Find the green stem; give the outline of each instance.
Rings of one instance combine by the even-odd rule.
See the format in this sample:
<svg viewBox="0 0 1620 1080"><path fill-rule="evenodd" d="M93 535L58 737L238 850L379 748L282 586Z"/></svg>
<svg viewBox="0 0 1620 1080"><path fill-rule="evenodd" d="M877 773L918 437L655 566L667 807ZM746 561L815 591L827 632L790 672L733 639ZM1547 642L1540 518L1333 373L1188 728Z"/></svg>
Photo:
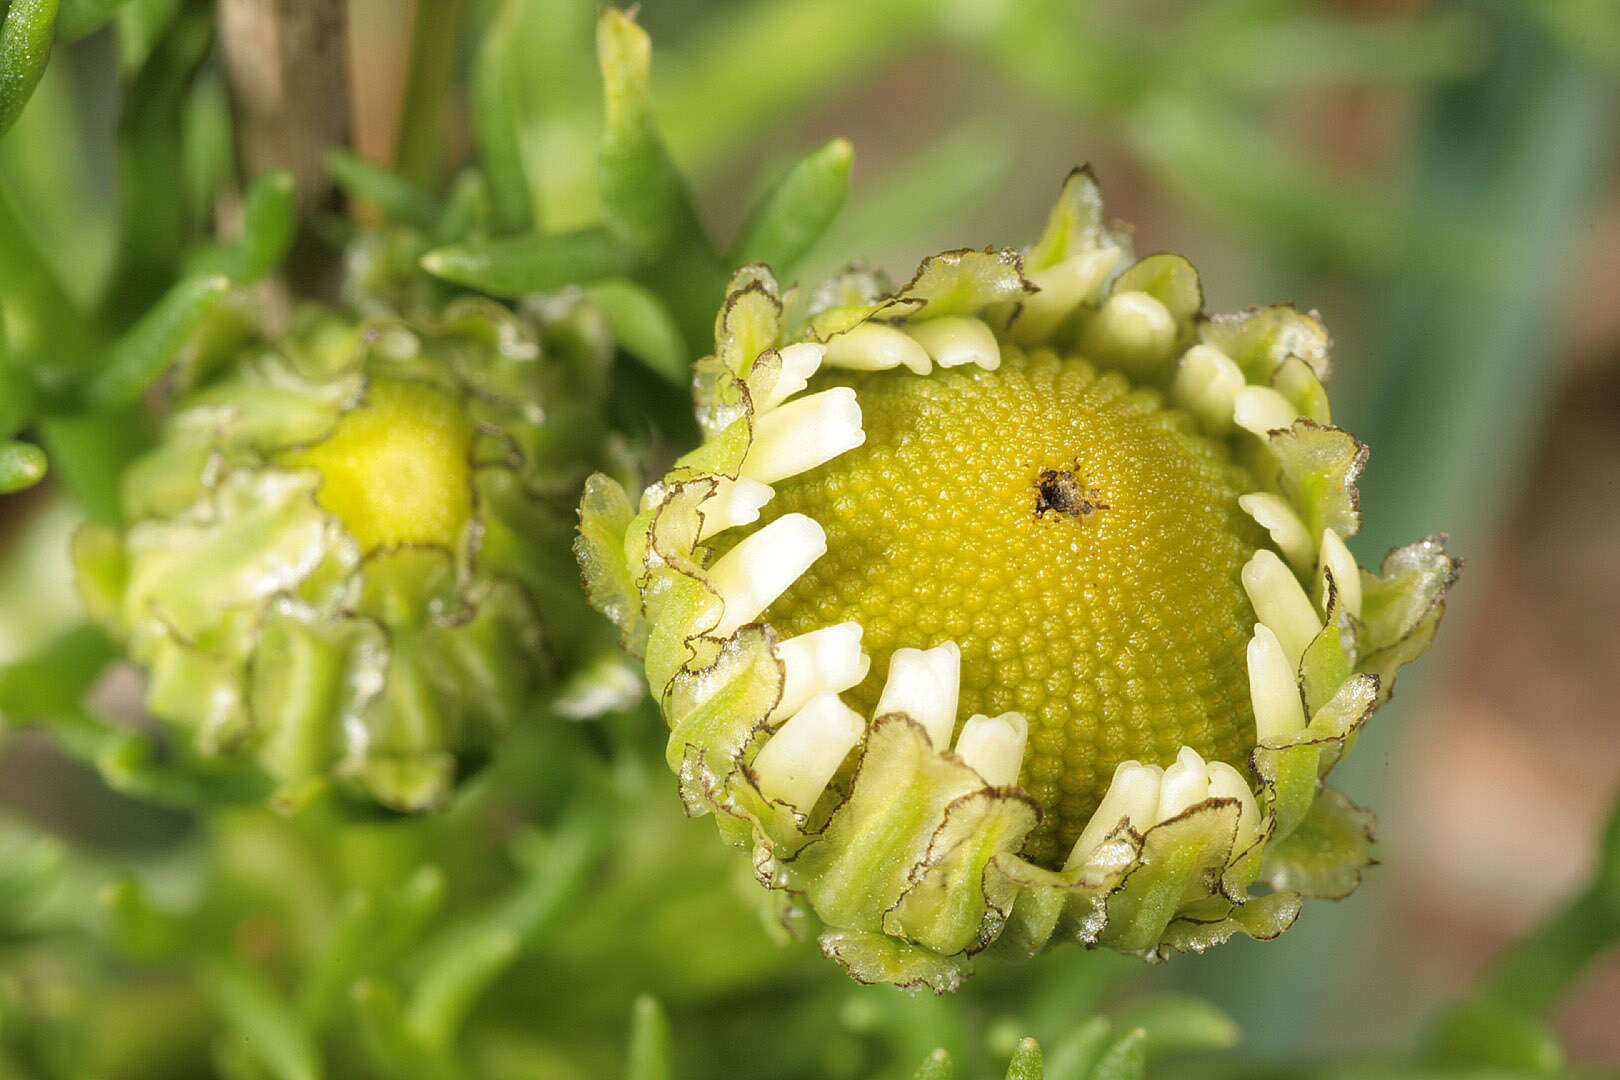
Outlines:
<svg viewBox="0 0 1620 1080"><path fill-rule="evenodd" d="M1620 942L1620 799L1616 800L1600 842L1597 867L1589 884L1531 935L1516 944L1497 962L1484 987L1488 997L1533 1014L1544 1014L1603 952Z"/></svg>
<svg viewBox="0 0 1620 1080"><path fill-rule="evenodd" d="M462 13L462 0L416 0L411 59L396 152L396 166L403 176L429 190L437 190L441 176L442 124L445 102L453 72Z"/></svg>

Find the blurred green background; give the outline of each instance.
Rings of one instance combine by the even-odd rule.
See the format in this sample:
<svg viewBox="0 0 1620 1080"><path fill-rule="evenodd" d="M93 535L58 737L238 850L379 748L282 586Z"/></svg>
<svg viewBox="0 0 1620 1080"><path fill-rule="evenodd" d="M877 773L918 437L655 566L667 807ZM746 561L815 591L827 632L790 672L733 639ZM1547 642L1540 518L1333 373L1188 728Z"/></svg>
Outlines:
<svg viewBox="0 0 1620 1080"><path fill-rule="evenodd" d="M1335 338L1335 417L1374 449L1361 489L1367 525L1353 546L1365 566L1395 543L1445 529L1470 564L1434 656L1409 676L1344 769L1341 787L1380 814L1383 864L1349 901L1309 906L1296 929L1274 943L1237 942L1151 970L1066 948L1041 959L1027 978L1044 989L1013 998L1010 975L989 974L959 1003L851 993L832 966L757 960L767 977L802 989L794 1030L860 1032L890 1009L917 1033L918 1056L965 1013L1081 1014L1114 975L1128 990L1169 986L1205 995L1238 1020L1248 1057L1275 1062L1397 1045L1583 878L1602 814L1620 779L1620 244L1620 5L1608 0L1426 3L1403 0L648 0L639 13L655 44L654 93L662 130L715 235L730 237L758 193L809 149L843 135L857 157L846 212L797 277L808 283L852 260L877 264L904 278L919 257L942 248L1010 244L1032 237L1069 166L1092 162L1114 216L1135 224L1136 251L1179 250L1202 269L1210 311L1283 300L1319 310ZM172 0L136 0L119 8L113 25L64 44L15 128L0 144L0 198L80 303L105 290L138 202L119 203L119 104ZM508 20L531 201L548 231L595 221L594 166L601 97L591 38L596 6L571 0L469 0L442 8L475 27ZM399 132L415 11L409 0L353 0L348 27L354 146L376 161L414 152L420 182L447 181L472 144L466 90L453 89L436 128ZM113 861L155 862L183 880L184 843L175 820L113 800L40 741L14 738L0 761L4 814L74 836ZM0 660L18 656L76 619L63 540L80 514L57 487L7 497L0 569ZM233 188L227 72L211 54L175 103L186 123L171 175L194 222ZM1555 1018L1577 1062L1620 1061L1620 958L1607 958ZM624 937L601 1014L619 1016L661 961L637 953L635 919L597 910L593 934ZM680 820L668 777L650 777L659 829L708 841L709 824ZM734 972L729 993L673 1005L724 1012L742 991ZM625 885L650 903L673 904L664 882ZM0 245L0 289L23 287ZM472 45L445 63L468 67Z"/></svg>

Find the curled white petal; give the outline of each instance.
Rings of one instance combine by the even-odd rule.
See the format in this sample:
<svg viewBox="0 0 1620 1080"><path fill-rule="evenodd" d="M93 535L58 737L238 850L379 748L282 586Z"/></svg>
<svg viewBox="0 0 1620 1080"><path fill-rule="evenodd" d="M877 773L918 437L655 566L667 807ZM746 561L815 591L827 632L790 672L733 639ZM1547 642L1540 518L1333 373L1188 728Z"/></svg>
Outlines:
<svg viewBox="0 0 1620 1080"><path fill-rule="evenodd" d="M724 638L754 619L811 566L827 549L825 532L817 522L803 514L791 513L785 515L745 538L707 571L708 582L720 596L724 606L720 621L713 633Z"/></svg>
<svg viewBox="0 0 1620 1080"><path fill-rule="evenodd" d="M1306 526L1286 499L1270 491L1241 495L1238 500L1240 507L1270 534L1272 540L1287 559L1296 573L1308 573L1315 556L1314 546Z"/></svg>
<svg viewBox="0 0 1620 1080"><path fill-rule="evenodd" d="M1257 624L1247 648L1247 662L1251 700L1255 717L1258 741L1262 742L1277 737L1291 734L1306 727L1306 719L1295 676L1295 665L1288 660L1275 634L1265 624Z"/></svg>
<svg viewBox="0 0 1620 1080"><path fill-rule="evenodd" d="M974 364L986 370L995 370L1001 363L1000 347L990 327L978 318L947 316L909 325L906 330L940 367L945 368Z"/></svg>
<svg viewBox="0 0 1620 1080"><path fill-rule="evenodd" d="M899 648L893 653L887 678L873 715L880 716L889 713L905 713L922 726L936 748L943 749L949 746L955 723L959 694L960 668L960 649L953 641L931 649Z"/></svg>
<svg viewBox="0 0 1620 1080"><path fill-rule="evenodd" d="M1244 375L1235 362L1218 348L1205 344L1192 346L1182 357L1171 385L1172 400L1195 416L1211 435L1224 435L1231 431L1236 394L1247 384Z"/></svg>
<svg viewBox="0 0 1620 1080"><path fill-rule="evenodd" d="M1071 867L1085 862L1113 830L1126 821L1140 834L1153 824L1159 803L1164 771L1157 766L1141 764L1133 760L1119 765L1097 809L1076 841L1065 865Z"/></svg>
<svg viewBox="0 0 1620 1080"><path fill-rule="evenodd" d="M777 351L780 361L779 373L775 384L763 399L754 404L761 413L774 409L788 398L804 389L810 377L820 368L825 356L825 347L819 343L801 342L786 346Z"/></svg>
<svg viewBox="0 0 1620 1080"><path fill-rule="evenodd" d="M842 702L836 694L826 693L815 697L781 726L757 753L752 766L761 792L804 813L810 810L849 752L859 741L864 731L864 722L861 716Z"/></svg>
<svg viewBox="0 0 1620 1080"><path fill-rule="evenodd" d="M733 480L721 476L714 492L697 507L703 515L703 523L697 539L705 540L722 531L757 520L760 510L773 497L774 491L766 484L744 478Z"/></svg>
<svg viewBox="0 0 1620 1080"><path fill-rule="evenodd" d="M1022 762L1028 735L1028 725L1021 713L1009 712L995 717L977 714L969 718L958 737L955 748L956 754L991 786L1008 786L1016 782Z"/></svg>
<svg viewBox="0 0 1620 1080"><path fill-rule="evenodd" d="M1310 599L1296 577L1275 553L1267 549L1258 550L1241 572L1242 583L1261 622L1273 631L1291 665L1297 667L1305 649L1322 629L1322 623Z"/></svg>
<svg viewBox="0 0 1620 1080"><path fill-rule="evenodd" d="M1260 812L1253 792L1242 775L1236 768L1224 762L1217 761L1208 763L1209 783L1209 798L1234 799L1239 805L1239 813L1233 850L1234 854L1240 854L1250 847L1258 837Z"/></svg>
<svg viewBox="0 0 1620 1080"><path fill-rule="evenodd" d="M1174 345L1177 330L1174 318L1164 304L1148 293L1128 290L1111 295L1087 327L1083 349L1090 357L1135 372L1144 372L1153 369L1167 357Z"/></svg>
<svg viewBox="0 0 1620 1080"><path fill-rule="evenodd" d="M832 337L825 344L824 362L830 366L854 370L884 370L903 365L917 374L928 374L932 363L927 350L903 331L880 323L865 322Z"/></svg>
<svg viewBox="0 0 1620 1080"><path fill-rule="evenodd" d="M1233 420L1238 426L1264 439L1270 431L1289 428L1300 414L1293 404L1279 392L1269 387L1246 386L1236 392L1234 399Z"/></svg>
<svg viewBox="0 0 1620 1080"><path fill-rule="evenodd" d="M1102 284L1122 254L1120 247L1111 246L1087 251L1046 268L1028 274L1028 280L1040 290L1022 299L1016 320L1010 328L1012 339L1023 346L1042 342Z"/></svg>
<svg viewBox="0 0 1620 1080"><path fill-rule="evenodd" d="M861 649L863 629L859 623L850 621L802 634L777 643L776 653L783 666L783 684L781 696L772 716L789 716L795 714L813 698L822 693L837 693L856 685L865 678L870 666L870 658Z"/></svg>
<svg viewBox="0 0 1620 1080"><path fill-rule="evenodd" d="M1184 746L1179 751L1176 761L1164 770L1155 822L1161 822L1172 818L1208 797L1210 780L1208 768L1203 758L1193 748Z"/></svg>
<svg viewBox="0 0 1620 1080"><path fill-rule="evenodd" d="M1331 570L1340 601L1344 610L1354 617L1360 618L1362 603L1362 590L1359 568L1353 556L1335 530L1330 528L1324 530L1320 551L1320 569ZM1326 574L1319 574L1318 585L1319 607L1326 611Z"/></svg>
<svg viewBox="0 0 1620 1080"><path fill-rule="evenodd" d="M789 402L757 418L752 443L740 469L741 476L769 484L809 470L863 443L865 439L860 408L854 391L846 387L837 387Z"/></svg>

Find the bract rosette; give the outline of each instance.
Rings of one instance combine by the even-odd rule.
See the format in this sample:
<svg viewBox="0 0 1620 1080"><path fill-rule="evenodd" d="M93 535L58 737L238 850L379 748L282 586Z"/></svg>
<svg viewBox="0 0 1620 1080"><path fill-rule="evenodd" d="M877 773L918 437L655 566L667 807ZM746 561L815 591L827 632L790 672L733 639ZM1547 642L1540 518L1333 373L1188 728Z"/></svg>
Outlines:
<svg viewBox="0 0 1620 1080"><path fill-rule="evenodd" d="M567 553L573 498L601 437L597 383L613 352L605 323L577 301L555 296L517 310L469 297L407 316L379 312L358 320L313 307L297 313L287 334L242 345L177 396L155 447L123 476L124 527L86 525L75 539L75 559L87 608L146 670L149 713L184 737L186 752L243 766L285 799L305 798L323 785L399 811L432 810L531 708L561 639L546 622L576 623Z"/></svg>
<svg viewBox="0 0 1620 1080"><path fill-rule="evenodd" d="M635 502L601 474L586 483L577 549L591 597L644 665L671 731L667 756L689 813L713 813L728 841L751 850L758 881L821 923L821 947L859 980L952 990L984 949L1030 954L1062 940L1158 959L1169 950L1202 950L1239 932L1268 939L1290 926L1304 897L1344 897L1370 861L1371 817L1323 781L1406 664L1429 645L1459 567L1436 537L1391 552L1377 574L1359 569L1345 544L1360 526L1355 484L1367 450L1331 421L1325 389L1330 341L1317 317L1282 306L1207 317L1197 272L1178 255L1132 259L1125 234L1106 225L1094 178L1083 169L1071 174L1041 239L1028 250L951 251L929 258L901 289L853 270L801 300L758 265L737 272L716 325L716 352L695 365L695 398L705 440Z"/></svg>

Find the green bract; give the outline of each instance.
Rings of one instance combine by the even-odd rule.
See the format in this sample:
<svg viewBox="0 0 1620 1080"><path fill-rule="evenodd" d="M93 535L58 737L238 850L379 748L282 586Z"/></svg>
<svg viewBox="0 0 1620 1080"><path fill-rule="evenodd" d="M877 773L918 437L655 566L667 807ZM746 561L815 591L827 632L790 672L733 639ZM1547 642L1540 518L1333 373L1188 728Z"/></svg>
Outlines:
<svg viewBox="0 0 1620 1080"><path fill-rule="evenodd" d="M86 527L76 539L76 557L87 607L148 671L148 708L204 755L254 762L285 792L322 777L398 810L424 810L441 804L461 775L530 710L552 660L579 641L542 624L566 620L572 584L566 562L570 502L601 438L598 397L611 349L602 320L575 300L555 298L516 312L487 300L461 299L407 318L382 313L357 321L312 308L298 313L288 334L243 348L219 377L179 396L153 450L130 467L123 480L124 528ZM355 259L360 272L377 256L362 245Z"/></svg>
<svg viewBox="0 0 1620 1080"><path fill-rule="evenodd" d="M1395 670L1428 647L1458 567L1435 538L1391 552L1378 574L1358 569L1344 542L1360 527L1355 485L1367 451L1328 416L1328 336L1316 318L1283 306L1206 317L1197 272L1177 255L1131 260L1125 237L1106 227L1093 177L1074 173L1038 243L1026 251L950 251L927 260L903 289L851 272L800 302L759 265L738 272L716 324L716 352L695 366L698 416L708 438L634 502L600 474L587 483L577 549L592 597L642 659L671 731L667 755L690 813L714 813L727 840L752 850L757 878L821 920L821 947L860 980L952 989L983 949L1029 954L1064 939L1157 959L1170 949L1201 950L1238 932L1269 939L1292 923L1303 896L1346 896L1369 861L1371 818L1322 781L1393 686Z"/></svg>

